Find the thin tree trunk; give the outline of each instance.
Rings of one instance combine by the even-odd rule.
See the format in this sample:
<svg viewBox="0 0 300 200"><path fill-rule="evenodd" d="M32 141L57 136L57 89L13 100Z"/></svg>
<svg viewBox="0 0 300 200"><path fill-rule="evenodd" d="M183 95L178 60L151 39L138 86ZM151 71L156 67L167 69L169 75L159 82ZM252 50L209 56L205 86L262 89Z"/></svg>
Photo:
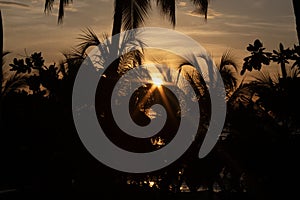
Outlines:
<svg viewBox="0 0 300 200"><path fill-rule="evenodd" d="M0 11L0 65L1 63L0 70L0 85L1 83L0 98L1 98L2 91L3 75L3 71L2 67L3 63L3 27L2 18L1 9Z"/></svg>
<svg viewBox="0 0 300 200"><path fill-rule="evenodd" d="M112 36L116 34L119 34L121 32L122 24L122 0L115 0L114 12L113 27L112 32Z"/></svg>
<svg viewBox="0 0 300 200"><path fill-rule="evenodd" d="M294 13L295 15L296 26L298 41L299 44L300 42L300 1L298 0L293 0Z"/></svg>
<svg viewBox="0 0 300 200"><path fill-rule="evenodd" d="M3 123L2 119L3 115L2 117L2 92L3 76L3 67L2 69L3 65L3 31L2 14L0 9L0 86L1 84L0 91L0 131L2 128Z"/></svg>
<svg viewBox="0 0 300 200"><path fill-rule="evenodd" d="M112 37L113 35L114 37L112 39L112 46L111 44L110 50L111 56L116 57L114 58L118 57L119 47L120 40L120 36L116 36L114 35L118 35L117 34L121 33L122 27L122 20L123 0L115 0L114 11L114 15L112 33Z"/></svg>
<svg viewBox="0 0 300 200"><path fill-rule="evenodd" d="M115 0L114 11L114 15L112 33L112 38L110 50L111 57L116 58L120 57L119 56L119 51L120 35L117 34L120 34L122 30L123 6L123 0ZM117 71L119 64L119 59L116 60L116 61L111 64L115 71L116 72L111 75L113 76L117 76Z"/></svg>

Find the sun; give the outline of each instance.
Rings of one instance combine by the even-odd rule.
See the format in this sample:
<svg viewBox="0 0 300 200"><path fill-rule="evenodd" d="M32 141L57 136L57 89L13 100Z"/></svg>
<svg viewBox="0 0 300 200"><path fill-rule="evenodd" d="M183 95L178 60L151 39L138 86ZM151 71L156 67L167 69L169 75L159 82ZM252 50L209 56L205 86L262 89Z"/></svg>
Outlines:
<svg viewBox="0 0 300 200"><path fill-rule="evenodd" d="M152 80L154 85L158 87L159 87L163 84L163 80L162 79L157 77L153 77Z"/></svg>

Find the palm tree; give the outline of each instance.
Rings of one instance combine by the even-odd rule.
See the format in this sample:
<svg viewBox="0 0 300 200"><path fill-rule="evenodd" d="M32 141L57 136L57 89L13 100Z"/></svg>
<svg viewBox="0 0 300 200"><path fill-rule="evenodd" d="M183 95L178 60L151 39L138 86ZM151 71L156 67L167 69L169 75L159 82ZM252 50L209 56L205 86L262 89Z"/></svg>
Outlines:
<svg viewBox="0 0 300 200"><path fill-rule="evenodd" d="M1 92L2 88L3 76L2 62L3 60L3 29L2 18L1 9L0 12L0 65L1 63L0 70L0 85L1 83L0 92L0 99L1 97Z"/></svg>
<svg viewBox="0 0 300 200"><path fill-rule="evenodd" d="M233 58L230 50L228 50L224 52L222 56L219 64L217 64L219 71L223 80L227 98L229 98L232 93L236 88L238 83L237 82L237 78L235 75L235 74L238 70L238 65L234 58Z"/></svg>
<svg viewBox="0 0 300 200"><path fill-rule="evenodd" d="M0 38L1 36L0 41L0 86L1 84L0 91L0 128L2 128L2 91L3 75L2 63L3 51L3 29L2 18L1 9L0 11Z"/></svg>
<svg viewBox="0 0 300 200"><path fill-rule="evenodd" d="M144 23L145 18L148 17L148 13L151 8L151 0L115 0L114 17L112 35L119 34L122 30L127 30L139 27L140 25ZM175 28L176 22L176 0L156 0L156 4L160 10L162 15L166 16ZM191 0L194 5L201 8L205 16L205 20L207 18L208 0Z"/></svg>
<svg viewBox="0 0 300 200"><path fill-rule="evenodd" d="M100 40L95 32L91 28L87 28L87 29L82 31L84 32L78 36L81 41L77 46L74 53L79 55L79 57L83 58L86 56L87 50L91 47L95 47L99 46L99 50L101 53L101 65L110 64L108 63L104 63L109 61L108 57L110 53L111 54L114 49L112 44L114 43L113 39L110 39L107 34L103 34L102 38ZM122 55L120 58L120 62L118 67L122 65L122 69L118 69L118 73L122 73L123 70L127 70L135 66L141 65L144 57L143 54L143 49L139 50L133 50L131 51L125 50L126 45L131 44L141 47L145 45L142 41L135 39L131 34L126 34L122 39L120 48L117 53L118 55ZM124 52L118 52L123 49Z"/></svg>
<svg viewBox="0 0 300 200"><path fill-rule="evenodd" d="M300 4L299 0L293 0L294 13L295 15L296 27L298 39L298 42L300 42Z"/></svg>
<svg viewBox="0 0 300 200"><path fill-rule="evenodd" d="M235 73L238 71L238 65L235 59L233 58L231 50L228 50L223 53L219 64L218 62L216 65L223 80L226 93L226 98L228 99L234 91L238 85L238 81ZM191 69L191 74L186 74L187 78L194 86L196 88L203 94L204 93L200 91L204 91L203 86L206 85L205 81L204 81L202 76L193 69L192 71ZM187 65L188 66L192 66L192 64L188 62L183 62L179 65L178 70L178 77L182 72L183 66Z"/></svg>
<svg viewBox="0 0 300 200"><path fill-rule="evenodd" d="M145 19L148 15L151 8L151 0L115 0L114 11L114 16L112 34L113 35L120 33L122 30L127 30L139 27L140 25L144 23ZM156 4L159 8L161 10L161 14L166 16L174 27L176 24L176 0L156 0ZM191 0L193 4L197 7L201 8L202 12L205 16L205 20L207 18L208 0ZM72 3L72 0L59 0L59 4L58 23L62 22L64 15L64 7L70 3ZM52 10L53 6L54 0L45 0L45 12Z"/></svg>
<svg viewBox="0 0 300 200"><path fill-rule="evenodd" d="M292 133L297 130L299 122L299 108L298 104L299 98L297 94L300 82L300 73L299 69L295 68L289 70L288 77L290 77L283 82L281 81L282 79L279 74L271 76L270 72L262 73L258 76L254 77L255 79L252 84L255 88L256 95L259 97L257 103L263 108L265 113L266 113L272 117L286 129L288 133Z"/></svg>
<svg viewBox="0 0 300 200"><path fill-rule="evenodd" d="M62 22L64 15L64 7L70 3L72 3L73 0L59 0L59 4L58 23L62 23ZM47 11L51 11L53 7L54 0L45 0L45 7L44 11L47 12Z"/></svg>
<svg viewBox="0 0 300 200"><path fill-rule="evenodd" d="M151 0L115 0L114 11L114 17L113 22L112 35L115 35L119 33L123 30L129 30L135 28L137 28L144 23L146 17L148 17L149 11L151 8ZM175 14L176 4L176 0L156 0L156 5L161 9L161 14L167 16L174 27L176 24L176 18ZM207 18L208 0L191 0L194 5L201 8L205 16L205 20ZM64 15L64 7L73 1L71 0L59 0L59 8L58 23L61 23ZM45 11L50 11L53 7L54 0L45 0ZM114 47L118 47L120 42L120 37L114 37L112 42ZM118 49L114 49L111 51L112 55L117 55Z"/></svg>

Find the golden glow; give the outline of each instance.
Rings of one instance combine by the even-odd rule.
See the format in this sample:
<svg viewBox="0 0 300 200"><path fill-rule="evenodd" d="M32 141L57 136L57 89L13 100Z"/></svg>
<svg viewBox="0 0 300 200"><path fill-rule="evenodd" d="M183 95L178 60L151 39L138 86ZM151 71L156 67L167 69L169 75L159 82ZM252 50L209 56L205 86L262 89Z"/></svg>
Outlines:
<svg viewBox="0 0 300 200"><path fill-rule="evenodd" d="M152 187L154 186L155 182L153 181L149 181L149 186Z"/></svg>
<svg viewBox="0 0 300 200"><path fill-rule="evenodd" d="M163 84L163 80L162 79L157 77L153 77L152 80L154 85L158 87L162 85Z"/></svg>

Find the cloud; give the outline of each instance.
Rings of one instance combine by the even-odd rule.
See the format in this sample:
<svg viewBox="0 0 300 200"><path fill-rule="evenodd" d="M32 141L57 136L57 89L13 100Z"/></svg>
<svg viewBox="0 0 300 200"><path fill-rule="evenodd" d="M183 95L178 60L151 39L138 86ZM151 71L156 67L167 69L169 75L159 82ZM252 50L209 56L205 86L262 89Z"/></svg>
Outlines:
<svg viewBox="0 0 300 200"><path fill-rule="evenodd" d="M237 21L235 22L225 22L224 25L234 28L241 31L247 32L251 31L252 30L256 30L258 29L263 30L267 29L268 30L276 30L278 35L278 31L282 30L289 31L294 31L294 27L291 27L290 24L280 23L275 24L270 22L259 21L255 22L256 21L246 23ZM248 29L249 31L247 31Z"/></svg>
<svg viewBox="0 0 300 200"><path fill-rule="evenodd" d="M191 36L195 35L200 36L198 35L211 36L223 36L231 34L230 32L227 32L223 30L210 30L200 29L198 30L192 29L188 30L185 30L185 34L187 34Z"/></svg>
<svg viewBox="0 0 300 200"><path fill-rule="evenodd" d="M66 8L65 6L65 11L70 12L78 12L78 9L72 6L67 6Z"/></svg>
<svg viewBox="0 0 300 200"><path fill-rule="evenodd" d="M257 1L253 2L253 7L260 8L264 8L266 5L266 1L264 0L257 0L259 1L255 0Z"/></svg>
<svg viewBox="0 0 300 200"><path fill-rule="evenodd" d="M187 5L187 3L182 1L180 3L179 1L177 5L181 7L186 7Z"/></svg>
<svg viewBox="0 0 300 200"><path fill-rule="evenodd" d="M17 7L29 8L30 6L26 4L17 2L2 1L0 1L0 5L8 6Z"/></svg>
<svg viewBox="0 0 300 200"><path fill-rule="evenodd" d="M177 0L177 24L176 29L190 36L194 39L204 44L215 56L219 57L223 51L229 46L238 49L238 54L245 52L245 48L254 38L260 38L268 49L276 48L279 41L287 45L293 44L297 40L295 31L294 14L290 3L278 0L262 0L250 1L244 0L238 1L234 0L220 1L215 1L209 5L208 16L208 21L205 23L203 14L197 10L191 2L186 0ZM5 49L18 53L23 54L25 48L30 52L37 50L43 52L46 61L53 61L55 57L60 56L60 51L67 49L78 43L77 39L78 35L84 27L92 27L98 34L111 31L113 15L113 0L79 0L75 1L66 8L64 23L57 26L58 0L56 0L52 13L44 15L44 0L0 0L0 7L4 9L3 15L5 38ZM147 25L171 28L169 21L161 19L160 13L153 6L153 14L146 24ZM264 8L254 7L265 4ZM252 2L260 2L255 4Z"/></svg>
<svg viewBox="0 0 300 200"><path fill-rule="evenodd" d="M201 8L197 8L192 11L190 11L187 13L186 14L190 16L199 17L203 17L204 14ZM208 10L208 19L214 19L214 18L222 16L223 14L214 10L210 8Z"/></svg>

